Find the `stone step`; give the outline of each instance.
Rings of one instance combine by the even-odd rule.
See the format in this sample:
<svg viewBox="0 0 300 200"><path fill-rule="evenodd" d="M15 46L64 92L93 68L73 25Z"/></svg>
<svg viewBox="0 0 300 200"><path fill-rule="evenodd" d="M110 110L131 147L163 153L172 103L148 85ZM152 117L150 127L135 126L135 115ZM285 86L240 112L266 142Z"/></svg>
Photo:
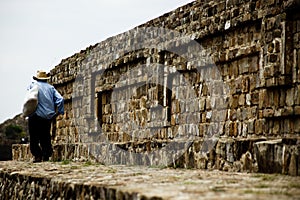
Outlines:
<svg viewBox="0 0 300 200"><path fill-rule="evenodd" d="M296 176L300 175L300 140L293 138L289 139L282 139L267 141L258 142L254 144L256 158L258 165L259 172L266 173L278 173L287 174L291 175Z"/></svg>
<svg viewBox="0 0 300 200"><path fill-rule="evenodd" d="M106 166L98 163L88 162L47 162L37 163L13 161L0 162L0 200L13 199L76 199L129 200L133 199L137 200L182 199L288 199L298 199L300 195L300 179L296 177L273 174L239 173L233 172L224 172L217 170L191 170L160 167L129 166L119 165Z"/></svg>
<svg viewBox="0 0 300 200"><path fill-rule="evenodd" d="M180 141L157 141L139 142L117 143L96 143L56 144L53 146L54 150L51 160L56 161L70 160L82 162L93 161L108 165L116 164L127 165L162 166L168 166L178 168L215 169L226 171L249 172L280 173L292 175L296 176L300 174L299 168L300 162L300 139L296 138L289 138L277 140L268 140L264 138L248 139L217 138L211 138L204 140L195 140L190 142ZM32 159L32 155L30 153L28 144L17 144L13 146L13 160L22 161L28 161Z"/></svg>

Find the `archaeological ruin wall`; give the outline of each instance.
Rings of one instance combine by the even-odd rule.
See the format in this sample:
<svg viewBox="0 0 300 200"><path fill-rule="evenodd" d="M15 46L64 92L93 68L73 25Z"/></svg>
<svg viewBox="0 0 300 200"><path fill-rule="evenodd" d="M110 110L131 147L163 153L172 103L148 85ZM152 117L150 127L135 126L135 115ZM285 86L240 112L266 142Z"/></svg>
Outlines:
<svg viewBox="0 0 300 200"><path fill-rule="evenodd" d="M59 117L53 125L53 137L56 150L54 156L58 159L91 159L108 164L120 163L125 164L133 163L151 165L169 164L174 166L198 168L213 168L227 170L240 170L287 173L295 175L299 174L300 154L299 140L300 128L300 73L299 69L300 57L300 26L299 1L269 0L228 0L214 1L203 0L190 3L119 35L114 36L65 59L51 71L51 81L63 96L65 100L66 113L64 117ZM15 160L26 156L19 152L20 146L14 146ZM174 153L174 149L180 149L181 145L182 151ZM172 159L164 161L166 156ZM123 151L116 151L117 147Z"/></svg>

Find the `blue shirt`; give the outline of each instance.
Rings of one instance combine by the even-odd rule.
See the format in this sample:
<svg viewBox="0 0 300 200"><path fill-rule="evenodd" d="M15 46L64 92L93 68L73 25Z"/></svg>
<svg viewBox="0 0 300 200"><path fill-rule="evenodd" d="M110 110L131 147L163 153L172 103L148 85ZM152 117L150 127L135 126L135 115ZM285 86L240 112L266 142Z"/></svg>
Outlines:
<svg viewBox="0 0 300 200"><path fill-rule="evenodd" d="M59 114L64 114L64 99L54 87L46 82L41 81L37 81L32 83L29 87L30 90L32 88L34 84L38 84L38 104L35 113L39 116L46 119L50 119L54 117L56 113L56 107L57 109Z"/></svg>

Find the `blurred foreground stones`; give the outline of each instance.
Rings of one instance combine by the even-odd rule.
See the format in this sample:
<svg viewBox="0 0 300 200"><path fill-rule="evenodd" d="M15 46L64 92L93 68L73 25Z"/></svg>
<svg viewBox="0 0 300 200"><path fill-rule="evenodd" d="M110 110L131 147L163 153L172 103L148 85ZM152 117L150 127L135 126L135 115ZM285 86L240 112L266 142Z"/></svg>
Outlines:
<svg viewBox="0 0 300 200"><path fill-rule="evenodd" d="M87 162L51 162L37 163L10 161L0 162L0 200L13 199L99 199L108 200L112 199L125 200L138 199L136 200L173 199L299 199L300 195L300 179L296 177L273 174L237 173L233 172L224 172L216 170L197 170L177 169L161 167L153 167L129 166L117 165L107 166L95 163Z"/></svg>

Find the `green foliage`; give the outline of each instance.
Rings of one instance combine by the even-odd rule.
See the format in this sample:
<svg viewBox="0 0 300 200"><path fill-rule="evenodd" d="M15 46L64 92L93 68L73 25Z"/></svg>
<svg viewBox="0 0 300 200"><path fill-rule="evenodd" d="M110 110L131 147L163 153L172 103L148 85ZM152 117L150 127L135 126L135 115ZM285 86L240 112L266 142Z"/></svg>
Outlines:
<svg viewBox="0 0 300 200"><path fill-rule="evenodd" d="M84 166L88 166L92 165L92 162L90 161L86 161L84 165Z"/></svg>
<svg viewBox="0 0 300 200"><path fill-rule="evenodd" d="M69 160L64 160L60 163L63 165L69 165L71 161Z"/></svg>
<svg viewBox="0 0 300 200"><path fill-rule="evenodd" d="M22 127L21 127L17 125L9 124L11 125L6 126L5 130L5 134L8 139L11 139L18 140L23 137L27 135L26 134L23 130Z"/></svg>
<svg viewBox="0 0 300 200"><path fill-rule="evenodd" d="M118 171L115 169L111 169L113 168L106 170L106 173L116 173Z"/></svg>

